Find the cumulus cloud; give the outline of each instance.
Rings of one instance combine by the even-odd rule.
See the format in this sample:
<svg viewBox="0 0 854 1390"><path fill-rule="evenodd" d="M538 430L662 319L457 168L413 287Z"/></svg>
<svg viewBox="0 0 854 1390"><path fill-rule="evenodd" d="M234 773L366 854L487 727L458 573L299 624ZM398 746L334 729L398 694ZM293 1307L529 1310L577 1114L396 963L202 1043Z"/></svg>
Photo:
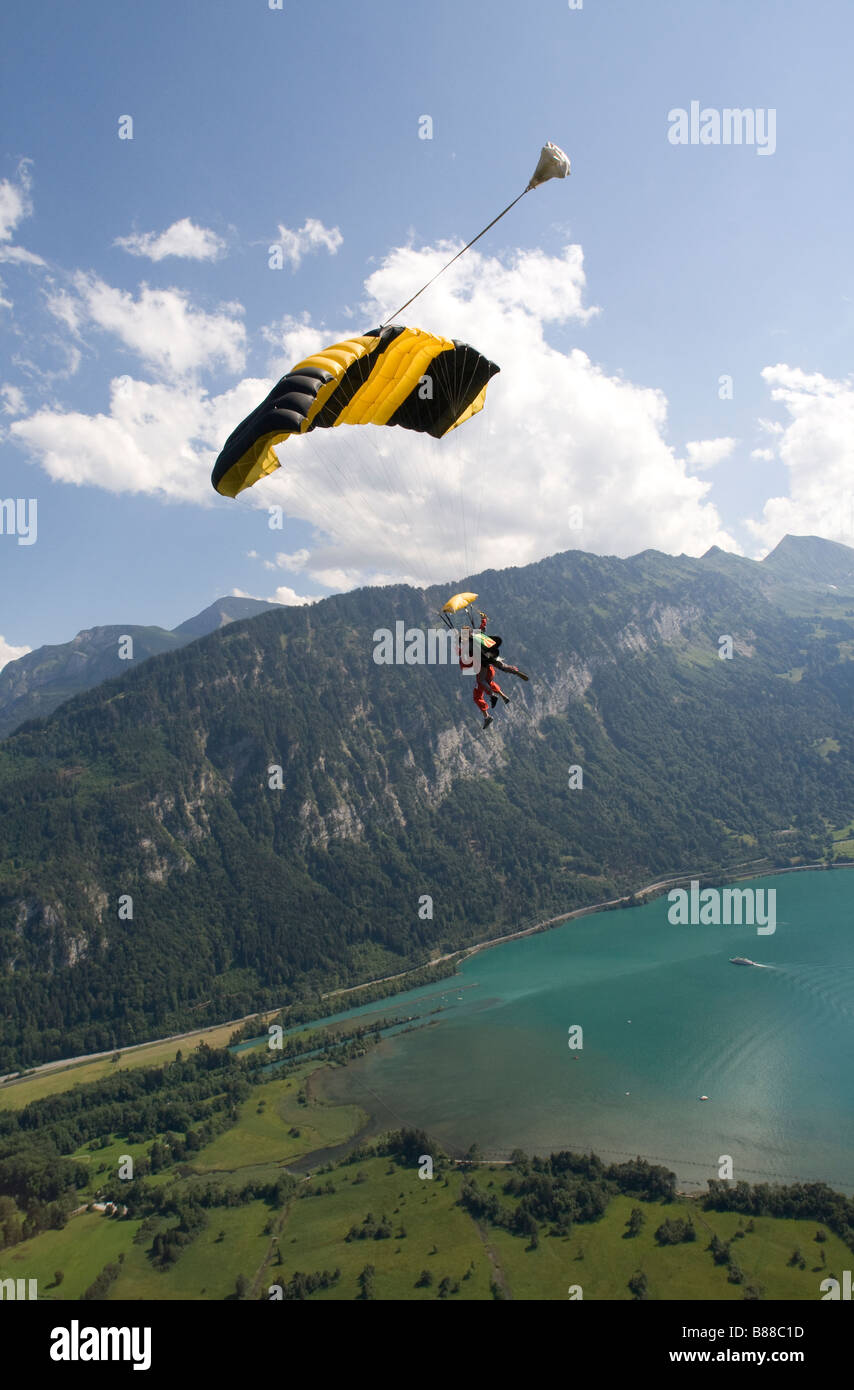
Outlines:
<svg viewBox="0 0 854 1390"><path fill-rule="evenodd" d="M696 471L705 471L714 467L722 461L731 456L737 442L736 438L725 437L708 440L688 442L685 447L689 466Z"/></svg>
<svg viewBox="0 0 854 1390"><path fill-rule="evenodd" d="M246 346L246 328L235 312L207 313L191 306L187 292L176 289L152 289L143 283L137 298L125 291L112 287L94 274L79 272L72 278L76 298L66 291L48 297L48 306L55 317L77 330L84 326L92 326L112 334L158 374L171 377L192 374L220 363L233 372L243 368ZM232 312L240 308L232 304Z"/></svg>
<svg viewBox="0 0 854 1390"><path fill-rule="evenodd" d="M212 462L235 423L251 410L265 384L251 379L212 399L194 385L150 383L123 376L111 381L110 413L91 415L44 408L24 420L16 420L8 430L38 460L51 478L65 483L94 485L114 493L147 493L209 505L214 498L209 479Z"/></svg>
<svg viewBox="0 0 854 1390"><path fill-rule="evenodd" d="M287 553L279 552L276 556L276 563L278 567L295 573L303 570L310 557L310 553L307 549L303 548L292 553Z"/></svg>
<svg viewBox="0 0 854 1390"><path fill-rule="evenodd" d="M312 604L318 601L319 596L299 595L290 586L278 586L268 601L291 606L302 606Z"/></svg>
<svg viewBox="0 0 854 1390"><path fill-rule="evenodd" d="M786 423L765 422L777 437L777 455L787 469L789 481L788 495L768 499L761 518L747 521L752 534L767 548L775 546L785 533L819 535L854 546L854 378L836 380L784 364L765 368L762 374L771 391L772 398L786 411Z"/></svg>
<svg viewBox="0 0 854 1390"><path fill-rule="evenodd" d="M197 226L188 217L177 221L161 233L136 233L123 237L116 238L114 244L136 256L145 257L156 262L170 256L201 261L212 261L218 259L225 252L225 242L211 230Z"/></svg>
<svg viewBox="0 0 854 1390"><path fill-rule="evenodd" d="M231 591L233 596L261 599L266 602L280 604L286 606L304 606L317 602L321 596L299 595L291 588L287 586L279 586L273 594L268 596L262 596L251 594L246 591L236 588Z"/></svg>
<svg viewBox="0 0 854 1390"><path fill-rule="evenodd" d="M294 272L298 269L304 256L323 250L334 256L344 241L339 228L326 228L320 220L309 217L298 230L292 230L279 223L277 244L281 249L283 258L289 262Z"/></svg>
<svg viewBox="0 0 854 1390"><path fill-rule="evenodd" d="M14 646L8 643L2 635L0 635L0 672L9 663L25 655L31 651L31 648L27 646Z"/></svg>
<svg viewBox="0 0 854 1390"><path fill-rule="evenodd" d="M667 401L660 390L605 373L577 344L558 349L549 338L555 328L580 336L598 308L586 304L582 248L571 245L558 255L528 250L503 258L470 252L420 299L411 319L425 329L469 342L501 365L483 412L441 441L400 429L348 428L321 430L278 447L283 467L237 503L261 510L279 504L287 515L312 525L311 545L276 564L328 588L347 589L363 583L444 581L486 568L519 565L570 547L627 555L646 547L698 555L714 544L738 550L707 496L711 484L691 475L666 439ZM110 331L168 380L160 384L124 378L114 382L109 413L93 416L44 410L9 427L54 478L210 503L209 470L224 440L289 366L318 347L354 331L290 318L270 326L263 336L275 350L268 381L247 379L222 395L210 397L191 379L175 381L173 374L243 360L244 326L228 314L202 315L177 291L141 290L137 299L83 274L74 281L84 321ZM374 325L441 266L457 247L447 244L424 250L397 248L368 279L359 325Z"/></svg>
<svg viewBox="0 0 854 1390"><path fill-rule="evenodd" d="M395 578L424 583L531 560L570 547L629 554L647 546L699 554L713 544L739 549L706 497L710 484L690 476L665 439L667 407L661 391L608 375L577 346L561 351L547 340L552 326L582 328L598 310L584 303L585 280L581 247L569 246L557 257L538 251L519 252L506 260L470 252L421 299L410 315L425 329L467 340L502 366L501 374L490 383L485 411L441 441L398 430L355 429L316 433L280 447L283 469L264 482L265 504L278 500L289 514L314 524L315 540L305 572L335 589ZM440 267L457 248L447 244L421 251L409 247L395 250L369 279L360 321L375 324ZM303 321L278 325L281 353L275 373L334 336Z"/></svg>
<svg viewBox="0 0 854 1390"><path fill-rule="evenodd" d="M750 457L758 461L773 461L775 454L773 450L769 448L757 448L751 451Z"/></svg>
<svg viewBox="0 0 854 1390"><path fill-rule="evenodd" d="M19 164L15 180L5 179L0 182L0 261L11 263L43 266L45 263L41 257L13 244L12 239L19 223L32 215L33 209L30 193L31 182L29 161L23 160Z"/></svg>

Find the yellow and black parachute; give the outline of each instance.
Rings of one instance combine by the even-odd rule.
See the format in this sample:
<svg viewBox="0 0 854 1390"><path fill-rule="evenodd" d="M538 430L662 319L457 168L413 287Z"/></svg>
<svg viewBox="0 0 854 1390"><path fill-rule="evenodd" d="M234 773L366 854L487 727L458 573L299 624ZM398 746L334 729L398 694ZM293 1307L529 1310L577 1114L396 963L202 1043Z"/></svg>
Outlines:
<svg viewBox="0 0 854 1390"><path fill-rule="evenodd" d="M487 384L500 368L471 346L409 327L387 326L325 348L302 361L283 376L263 402L233 431L216 461L211 484L221 494L232 498L281 466L274 447L292 436L345 424L397 425L440 438L483 408Z"/></svg>

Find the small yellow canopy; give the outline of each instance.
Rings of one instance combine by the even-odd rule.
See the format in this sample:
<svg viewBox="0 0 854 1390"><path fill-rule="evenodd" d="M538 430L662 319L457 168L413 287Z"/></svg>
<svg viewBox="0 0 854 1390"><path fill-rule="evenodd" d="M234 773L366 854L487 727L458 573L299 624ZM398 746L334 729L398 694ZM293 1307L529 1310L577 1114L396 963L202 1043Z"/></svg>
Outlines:
<svg viewBox="0 0 854 1390"><path fill-rule="evenodd" d="M466 608L472 603L477 600L478 595L474 593L463 592L455 595L444 605L441 611L455 613Z"/></svg>

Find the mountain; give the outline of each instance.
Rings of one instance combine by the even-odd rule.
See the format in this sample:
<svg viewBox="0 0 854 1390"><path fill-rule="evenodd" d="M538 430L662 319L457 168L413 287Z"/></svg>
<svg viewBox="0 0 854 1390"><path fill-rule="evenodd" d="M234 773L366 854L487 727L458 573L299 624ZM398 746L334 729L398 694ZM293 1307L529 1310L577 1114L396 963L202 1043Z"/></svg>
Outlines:
<svg viewBox="0 0 854 1390"><path fill-rule="evenodd" d="M276 606L265 601L242 597L228 596L219 599L203 611L179 625L173 630L175 634L185 635L190 638L202 637L232 622L255 616Z"/></svg>
<svg viewBox="0 0 854 1390"><path fill-rule="evenodd" d="M173 650L230 622L252 616L275 606L259 600L226 596L171 631L156 626L122 625L101 626L79 632L70 642L39 648L7 664L0 672L0 740L29 719L46 716L72 695L91 688L127 669L129 662L119 655L121 638L131 637L133 644L133 662L138 665L155 655Z"/></svg>
<svg viewBox="0 0 854 1390"><path fill-rule="evenodd" d="M854 618L816 592L812 571L781 586L767 565L732 557L672 557L649 551L626 560L574 551L518 569L491 571L457 582L479 593L508 654L533 676L529 684L501 677L513 703L483 732L465 678L454 665L377 664L377 631L431 626L448 591L369 587L304 608L280 608L230 624L69 700L45 720L31 722L0 746L0 1071L58 1056L100 1050L302 998L397 970L544 915L608 898L666 874L817 857L828 840L828 826L846 824L854 810ZM823 575L839 554L819 541L816 567ZM570 788L570 768L583 768L583 789ZM718 659L724 637L731 638L732 660Z"/></svg>
<svg viewBox="0 0 854 1390"><path fill-rule="evenodd" d="M798 537L787 535L763 561L763 568L781 582L799 584L808 588L831 586L850 596L854 596L854 552L849 546L815 537Z"/></svg>

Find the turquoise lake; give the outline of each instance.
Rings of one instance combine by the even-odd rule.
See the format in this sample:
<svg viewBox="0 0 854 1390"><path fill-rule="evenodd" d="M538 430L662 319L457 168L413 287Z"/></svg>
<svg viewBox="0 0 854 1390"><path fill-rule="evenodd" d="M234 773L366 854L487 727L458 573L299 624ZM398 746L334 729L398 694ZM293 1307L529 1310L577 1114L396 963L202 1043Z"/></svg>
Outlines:
<svg viewBox="0 0 854 1390"><path fill-rule="evenodd" d="M821 1180L854 1191L854 870L775 875L738 886L776 890L776 933L759 937L754 926L671 926L666 896L638 908L596 914L534 936L478 953L463 964L458 976L350 1013L418 1015L421 1027L386 1038L369 1056L325 1077L324 1090L330 1099L360 1103L382 1127L421 1125L453 1153L477 1142L486 1156L505 1157L517 1146L533 1153L565 1148L595 1151L608 1160L641 1154L672 1168L687 1191L717 1176L720 1155L732 1156L734 1178L755 1181ZM583 1028L582 1050L567 1047L571 1025ZM771 968L739 967L728 962L737 954Z"/></svg>

